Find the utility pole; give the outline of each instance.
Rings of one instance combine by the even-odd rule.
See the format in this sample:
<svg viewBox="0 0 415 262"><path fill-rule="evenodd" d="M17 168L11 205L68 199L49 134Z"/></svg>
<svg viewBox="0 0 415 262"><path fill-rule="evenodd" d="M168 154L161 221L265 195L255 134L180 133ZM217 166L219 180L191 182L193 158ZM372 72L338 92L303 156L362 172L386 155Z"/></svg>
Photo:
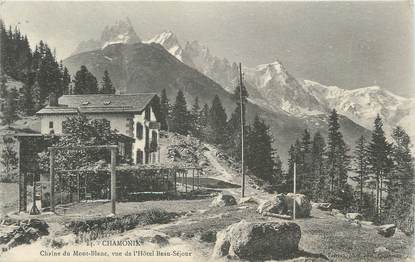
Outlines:
<svg viewBox="0 0 415 262"><path fill-rule="evenodd" d="M239 65L239 75L240 81L239 86L240 90L240 108L241 136L241 163L242 183L242 189L241 196L244 197L245 193L245 181L244 162L244 106L243 102L244 98L242 85L243 85L242 74L242 66L240 62Z"/></svg>
<svg viewBox="0 0 415 262"><path fill-rule="evenodd" d="M294 195L293 200L293 220L295 220L296 216L296 162L294 162L294 168L293 173L294 177L293 184L293 191Z"/></svg>

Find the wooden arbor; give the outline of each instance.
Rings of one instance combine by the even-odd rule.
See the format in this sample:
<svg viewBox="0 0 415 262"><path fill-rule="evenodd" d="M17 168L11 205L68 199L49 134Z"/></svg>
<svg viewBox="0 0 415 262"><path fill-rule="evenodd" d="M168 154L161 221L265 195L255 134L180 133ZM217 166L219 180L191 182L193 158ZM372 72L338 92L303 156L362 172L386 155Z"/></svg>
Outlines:
<svg viewBox="0 0 415 262"><path fill-rule="evenodd" d="M55 197L54 191L55 181L55 155L57 151L64 150L93 150L106 149L110 150L111 154L111 163L110 167L111 173L111 213L115 215L116 211L116 165L117 145L102 145L100 146L64 146L48 147L50 154L50 189L51 187L50 195L51 199L50 200L51 211L54 212L55 210L55 201L54 197ZM76 171L78 170L73 170Z"/></svg>

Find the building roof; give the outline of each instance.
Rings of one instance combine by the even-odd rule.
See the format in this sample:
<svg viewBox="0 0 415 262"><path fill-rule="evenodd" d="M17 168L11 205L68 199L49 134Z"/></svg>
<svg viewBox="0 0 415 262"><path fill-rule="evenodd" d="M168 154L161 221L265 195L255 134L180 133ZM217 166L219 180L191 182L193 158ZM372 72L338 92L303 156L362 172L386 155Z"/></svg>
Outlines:
<svg viewBox="0 0 415 262"><path fill-rule="evenodd" d="M141 113L157 94L154 93L136 93L132 94L102 94L80 95L63 95L58 100L58 106L47 106L36 113L38 114L72 114L77 113L78 110L83 113Z"/></svg>

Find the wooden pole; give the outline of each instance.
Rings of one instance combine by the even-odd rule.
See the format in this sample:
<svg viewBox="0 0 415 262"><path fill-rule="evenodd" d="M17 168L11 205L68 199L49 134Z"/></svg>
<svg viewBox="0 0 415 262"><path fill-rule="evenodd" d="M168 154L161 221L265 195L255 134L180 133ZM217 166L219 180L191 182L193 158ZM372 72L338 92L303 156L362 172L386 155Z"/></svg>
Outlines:
<svg viewBox="0 0 415 262"><path fill-rule="evenodd" d="M112 148L114 149L111 149L111 208L112 214L116 215L116 148Z"/></svg>
<svg viewBox="0 0 415 262"><path fill-rule="evenodd" d="M63 189L62 184L63 186L63 181L62 174L59 174L59 181L60 197L60 203L61 205L64 204L63 201Z"/></svg>
<svg viewBox="0 0 415 262"><path fill-rule="evenodd" d="M21 161L20 142L19 138L16 139L17 153L17 170L19 182L18 192L19 190L18 207L18 212L25 211L24 209L25 209L23 201L24 196L23 192L24 188L24 178L22 173L21 172L21 164L20 166Z"/></svg>
<svg viewBox="0 0 415 262"><path fill-rule="evenodd" d="M187 195L187 181L188 183L187 178L187 170L184 171L185 179L185 191Z"/></svg>
<svg viewBox="0 0 415 262"><path fill-rule="evenodd" d="M177 194L177 172L176 171L172 171L174 172L174 186L175 194ZM170 170L169 172L171 172Z"/></svg>
<svg viewBox="0 0 415 262"><path fill-rule="evenodd" d="M294 172L293 189L294 196L293 199L293 220L295 220L296 216L296 199L295 201L296 195L296 164L294 161Z"/></svg>
<svg viewBox="0 0 415 262"><path fill-rule="evenodd" d="M194 175L195 169L192 169L192 191L194 191L195 177L195 173Z"/></svg>
<svg viewBox="0 0 415 262"><path fill-rule="evenodd" d="M198 187L197 187L199 191L200 187L200 170L198 170Z"/></svg>
<svg viewBox="0 0 415 262"><path fill-rule="evenodd" d="M241 131L241 163L242 183L242 189L241 196L244 197L245 193L245 181L244 162L244 116L243 112L244 108L243 103L242 84L243 86L242 75L242 67L240 62L239 64L239 69L240 77L239 75L240 81L240 111Z"/></svg>
<svg viewBox="0 0 415 262"><path fill-rule="evenodd" d="M80 201L80 173L77 173L77 200L79 204Z"/></svg>
<svg viewBox="0 0 415 262"><path fill-rule="evenodd" d="M55 212L55 195L54 188L55 184L54 177L54 168L55 164L54 162L55 150L51 149L50 150L50 204L51 212Z"/></svg>

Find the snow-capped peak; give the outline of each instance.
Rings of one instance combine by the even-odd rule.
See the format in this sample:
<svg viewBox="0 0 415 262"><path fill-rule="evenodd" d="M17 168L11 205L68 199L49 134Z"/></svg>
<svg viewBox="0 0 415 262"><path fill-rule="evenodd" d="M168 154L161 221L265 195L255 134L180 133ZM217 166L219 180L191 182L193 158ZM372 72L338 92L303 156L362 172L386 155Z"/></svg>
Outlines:
<svg viewBox="0 0 415 262"><path fill-rule="evenodd" d="M133 27L129 18L122 20L117 20L114 25L105 27L104 31L102 32L101 37L102 49L109 45L121 43L126 44L132 44L141 42L141 39L137 35Z"/></svg>
<svg viewBox="0 0 415 262"><path fill-rule="evenodd" d="M172 31L168 30L167 30L157 35L151 39L144 42L145 43L157 43L161 45L170 53L174 56L181 61L183 61L183 57L182 56L183 50L176 36Z"/></svg>

